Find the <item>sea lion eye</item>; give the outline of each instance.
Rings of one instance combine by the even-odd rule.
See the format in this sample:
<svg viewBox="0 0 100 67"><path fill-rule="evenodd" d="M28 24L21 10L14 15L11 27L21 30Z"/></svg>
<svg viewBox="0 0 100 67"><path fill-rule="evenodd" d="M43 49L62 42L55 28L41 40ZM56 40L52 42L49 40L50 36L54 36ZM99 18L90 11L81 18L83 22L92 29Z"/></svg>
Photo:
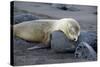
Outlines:
<svg viewBox="0 0 100 67"><path fill-rule="evenodd" d="M71 34L75 34L75 32L74 28L70 28L69 31Z"/></svg>

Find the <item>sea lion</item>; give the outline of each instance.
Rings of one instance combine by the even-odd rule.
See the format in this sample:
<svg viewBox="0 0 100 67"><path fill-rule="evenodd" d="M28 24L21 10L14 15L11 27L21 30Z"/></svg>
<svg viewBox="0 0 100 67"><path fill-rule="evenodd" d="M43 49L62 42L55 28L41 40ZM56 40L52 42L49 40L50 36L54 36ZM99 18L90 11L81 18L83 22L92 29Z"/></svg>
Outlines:
<svg viewBox="0 0 100 67"><path fill-rule="evenodd" d="M54 31L58 31L58 30L63 32L68 39L75 41L77 41L78 37L80 34L80 27L79 23L75 20L71 18L64 18L62 19L57 19L59 20L51 19L44 19L36 20L28 21L17 24L14 25L13 28L14 35L19 37L25 40L34 42L38 42L46 44L50 41L50 34Z"/></svg>
<svg viewBox="0 0 100 67"><path fill-rule="evenodd" d="M97 55L95 51L90 45L90 44L87 43L83 41L84 42L80 42L77 47L75 51L75 57L77 58L81 58L89 60L97 60Z"/></svg>

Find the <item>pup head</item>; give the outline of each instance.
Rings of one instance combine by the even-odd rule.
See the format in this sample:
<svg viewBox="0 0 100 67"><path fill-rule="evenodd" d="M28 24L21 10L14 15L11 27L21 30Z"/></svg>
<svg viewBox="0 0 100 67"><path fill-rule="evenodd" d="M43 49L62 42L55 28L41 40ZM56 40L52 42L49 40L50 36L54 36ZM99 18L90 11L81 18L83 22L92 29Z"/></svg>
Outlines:
<svg viewBox="0 0 100 67"><path fill-rule="evenodd" d="M60 22L61 29L59 29L63 32L64 32L65 35L71 40L77 41L78 39L79 34L80 36L80 26L76 20L69 18L63 18L65 19L61 19Z"/></svg>

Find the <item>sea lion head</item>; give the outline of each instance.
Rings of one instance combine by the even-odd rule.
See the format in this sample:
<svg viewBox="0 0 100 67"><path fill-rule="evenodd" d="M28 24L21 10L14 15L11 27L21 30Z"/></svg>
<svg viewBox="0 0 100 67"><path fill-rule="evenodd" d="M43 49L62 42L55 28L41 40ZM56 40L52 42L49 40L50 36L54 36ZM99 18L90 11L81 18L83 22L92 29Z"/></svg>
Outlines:
<svg viewBox="0 0 100 67"><path fill-rule="evenodd" d="M65 19L61 19L60 22L60 27L61 25L60 29L67 37L68 38L71 40L77 41L78 39L79 34L80 36L80 27L79 23L75 20L71 18L63 18Z"/></svg>

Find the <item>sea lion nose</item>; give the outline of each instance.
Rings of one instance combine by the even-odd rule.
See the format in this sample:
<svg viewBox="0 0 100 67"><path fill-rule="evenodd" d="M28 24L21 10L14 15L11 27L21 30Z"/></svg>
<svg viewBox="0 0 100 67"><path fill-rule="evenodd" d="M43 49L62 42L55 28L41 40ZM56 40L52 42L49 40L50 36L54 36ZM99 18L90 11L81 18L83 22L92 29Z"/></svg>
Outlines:
<svg viewBox="0 0 100 67"><path fill-rule="evenodd" d="M75 41L77 39L74 38L73 40Z"/></svg>
<svg viewBox="0 0 100 67"><path fill-rule="evenodd" d="M74 41L77 41L77 38L74 38Z"/></svg>

